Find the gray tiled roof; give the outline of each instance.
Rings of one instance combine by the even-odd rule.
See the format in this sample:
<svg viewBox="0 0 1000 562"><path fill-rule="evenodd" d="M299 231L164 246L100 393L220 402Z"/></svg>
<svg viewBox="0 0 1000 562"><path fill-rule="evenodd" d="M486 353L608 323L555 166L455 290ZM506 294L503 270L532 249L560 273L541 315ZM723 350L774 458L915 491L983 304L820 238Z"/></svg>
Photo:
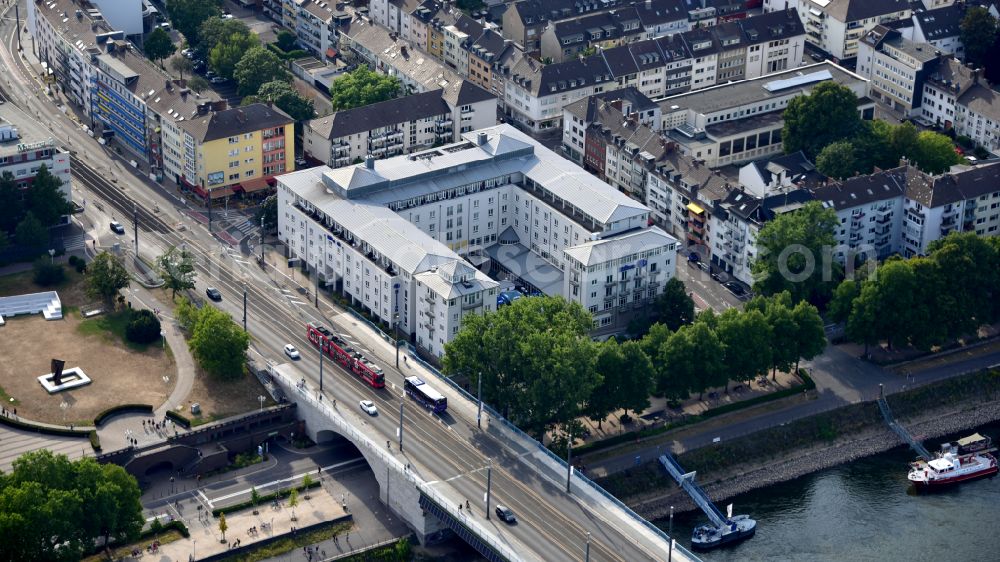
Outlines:
<svg viewBox="0 0 1000 562"><path fill-rule="evenodd" d="M959 35L961 21L964 15L965 9L961 4L953 4L953 5L932 10L921 10L914 13L914 19L922 31L925 38L930 41L938 40Z"/></svg>
<svg viewBox="0 0 1000 562"><path fill-rule="evenodd" d="M995 122L1000 122L1000 95L995 91L980 84L974 84L957 100L958 105L964 106L978 114L991 118Z"/></svg>
<svg viewBox="0 0 1000 562"><path fill-rule="evenodd" d="M335 112L334 114L309 121L306 125L318 134L328 139L340 138L345 136L369 131L383 127L412 120L418 120L450 113L448 105L442 98L442 89L411 95L351 109Z"/></svg>
<svg viewBox="0 0 1000 562"><path fill-rule="evenodd" d="M630 86L622 89L599 93L576 101L568 105L563 109L588 123L592 123L600 120L597 115L597 110L605 102L620 100L628 100L636 111L655 109L657 105L634 86Z"/></svg>
<svg viewBox="0 0 1000 562"><path fill-rule="evenodd" d="M838 182L832 182L826 185L810 189L816 200L823 202L825 206L831 207L837 210L849 209L858 206L889 199L903 195L907 190L907 167L903 166L868 175L854 177Z"/></svg>
<svg viewBox="0 0 1000 562"><path fill-rule="evenodd" d="M588 266L621 258L643 251L655 246L664 246L678 243L677 239L667 233L658 227L654 226L650 228L606 239L589 242L568 248L564 250L567 255Z"/></svg>
<svg viewBox="0 0 1000 562"><path fill-rule="evenodd" d="M910 165L907 169L906 196L926 207L933 208L964 200L973 199L985 194L1000 190L1000 163L974 167L957 173L946 173L936 176L929 176Z"/></svg>
<svg viewBox="0 0 1000 562"><path fill-rule="evenodd" d="M203 142L215 140L267 128L271 128L294 123L293 119L279 109L262 103L257 103L249 105L210 113L206 115L182 122L181 126L196 139Z"/></svg>
<svg viewBox="0 0 1000 562"><path fill-rule="evenodd" d="M831 17L843 22L851 22L880 16L905 10L910 8L910 0L832 0L824 11Z"/></svg>

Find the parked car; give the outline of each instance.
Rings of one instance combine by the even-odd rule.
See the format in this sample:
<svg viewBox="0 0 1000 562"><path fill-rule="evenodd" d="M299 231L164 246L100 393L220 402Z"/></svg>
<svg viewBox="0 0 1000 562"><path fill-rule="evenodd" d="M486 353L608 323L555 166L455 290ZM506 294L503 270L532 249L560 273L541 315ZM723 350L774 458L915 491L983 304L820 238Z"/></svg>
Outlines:
<svg viewBox="0 0 1000 562"><path fill-rule="evenodd" d="M206 294L208 298L214 301L218 302L222 300L222 296L220 291L216 288L210 287L206 289Z"/></svg>
<svg viewBox="0 0 1000 562"><path fill-rule="evenodd" d="M225 13L220 16L223 20L233 19L234 18L233 14L229 13Z"/></svg>
<svg viewBox="0 0 1000 562"><path fill-rule="evenodd" d="M703 262L698 261L697 264L698 268L705 272L709 272L710 270L710 265L704 262Z"/></svg>
<svg viewBox="0 0 1000 562"><path fill-rule="evenodd" d="M181 49L180 54L188 58L192 58L190 57L193 56L193 50L190 48L186 48L182 50Z"/></svg>
<svg viewBox="0 0 1000 562"><path fill-rule="evenodd" d="M378 414L377 408L374 403L368 400L362 400L359 404L361 409L369 415L374 416Z"/></svg>
<svg viewBox="0 0 1000 562"><path fill-rule="evenodd" d="M498 518L505 522L509 524L516 524L517 522L516 517L511 509L505 506L501 505L496 505L495 512Z"/></svg>
<svg viewBox="0 0 1000 562"><path fill-rule="evenodd" d="M688 256L688 261L693 262L700 262L700 255L696 252L690 252Z"/></svg>
<svg viewBox="0 0 1000 562"><path fill-rule="evenodd" d="M112 221L110 224L110 229L115 233L121 235L125 235L125 230L124 226L120 223L116 221Z"/></svg>
<svg viewBox="0 0 1000 562"><path fill-rule="evenodd" d="M746 291L743 286L736 282L731 281L724 284L725 289L726 288L737 297L741 297L745 295Z"/></svg>
<svg viewBox="0 0 1000 562"><path fill-rule="evenodd" d="M284 347L284 352L290 359L295 360L300 360L300 354L298 350L291 344L286 344Z"/></svg>
<svg viewBox="0 0 1000 562"><path fill-rule="evenodd" d="M212 84L221 84L227 82L227 79L223 77L219 76L215 76L209 79Z"/></svg>

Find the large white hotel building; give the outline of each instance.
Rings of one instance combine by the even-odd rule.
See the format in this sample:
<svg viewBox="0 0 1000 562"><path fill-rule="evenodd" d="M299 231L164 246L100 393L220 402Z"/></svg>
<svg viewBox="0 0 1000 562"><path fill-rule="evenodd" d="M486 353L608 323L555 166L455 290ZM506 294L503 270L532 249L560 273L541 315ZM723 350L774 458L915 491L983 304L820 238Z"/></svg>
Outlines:
<svg viewBox="0 0 1000 562"><path fill-rule="evenodd" d="M280 240L288 246L291 257L301 258L327 284L390 325L394 322L424 350L440 358L445 344L457 333L464 315L495 310L502 279L535 291L576 301L593 314L596 330L609 331L623 328L634 311L650 305L675 273L678 240L650 223L650 210L507 124L465 133L461 142L397 157L335 169L323 166L278 176L278 227Z"/></svg>

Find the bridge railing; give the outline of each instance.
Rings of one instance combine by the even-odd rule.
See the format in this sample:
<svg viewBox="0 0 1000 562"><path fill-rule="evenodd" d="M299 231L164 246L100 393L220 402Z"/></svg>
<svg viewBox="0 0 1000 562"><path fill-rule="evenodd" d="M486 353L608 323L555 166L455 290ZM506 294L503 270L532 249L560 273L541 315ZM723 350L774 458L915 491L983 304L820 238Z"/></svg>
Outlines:
<svg viewBox="0 0 1000 562"><path fill-rule="evenodd" d="M555 454L534 438L524 432L494 409L484 402L483 410L492 420L500 422L500 426L512 434L518 441L525 443L535 451L543 454L550 462L549 466L537 465L538 470L553 473L557 481L563 478L568 467L566 461ZM662 540L669 545L672 540L667 533L636 513L614 496L578 471L574 471L574 484L586 486L587 491L599 494ZM465 398L474 404L478 404L478 399L453 380L442 373L432 365L421 359L416 350L409 342L404 342L400 348L409 354L411 360L417 361L424 368ZM353 317L365 323L388 342L394 342L393 337L385 333L376 325L350 308L348 310ZM689 559L697 561L697 557L678 543L673 548ZM522 460L528 460L523 456L518 456Z"/></svg>
<svg viewBox="0 0 1000 562"><path fill-rule="evenodd" d="M457 509L451 507L457 503L448 499L412 471L399 459L369 435L359 431L336 411L328 400L317 399L316 390L300 384L289 376L275 369L271 369L271 378L280 380L279 384L284 387L289 400L308 402L313 407L324 413L332 422L338 432L349 439L357 446L363 445L376 457L402 475L422 493L446 509L454 517L460 519L486 543L504 558L513 562L523 559L513 552L510 547L497 541L493 534L474 519L461 517Z"/></svg>

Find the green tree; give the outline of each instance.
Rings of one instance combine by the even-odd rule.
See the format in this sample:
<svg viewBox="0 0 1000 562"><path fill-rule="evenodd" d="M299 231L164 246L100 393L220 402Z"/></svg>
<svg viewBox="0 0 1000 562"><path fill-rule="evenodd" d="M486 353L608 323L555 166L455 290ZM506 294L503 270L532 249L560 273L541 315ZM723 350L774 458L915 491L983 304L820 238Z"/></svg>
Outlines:
<svg viewBox="0 0 1000 562"><path fill-rule="evenodd" d="M254 508L254 512L256 515L256 509L261 497L259 493L253 485L251 488L251 492L250 496L251 502Z"/></svg>
<svg viewBox="0 0 1000 562"><path fill-rule="evenodd" d="M93 298L102 298L109 308L113 308L115 299L121 290L128 287L130 283L130 278L128 272L116 256L106 251L102 251L94 259L88 268L86 292Z"/></svg>
<svg viewBox="0 0 1000 562"><path fill-rule="evenodd" d="M255 225L261 224L262 218L265 231L273 231L277 228L278 216L278 210L277 195L272 195L265 199L255 213L253 221Z"/></svg>
<svg viewBox="0 0 1000 562"><path fill-rule="evenodd" d="M293 50L297 48L297 39L295 34L286 30L282 30L277 34L276 43L279 49L286 52Z"/></svg>
<svg viewBox="0 0 1000 562"><path fill-rule="evenodd" d="M125 542L136 539L143 524L142 507L139 501L140 492L136 480L115 464L100 465L91 457L72 462L45 449L24 454L15 461L11 473L0 476L0 530L5 538L0 543L0 560L79 560L92 549L96 539L103 537Z"/></svg>
<svg viewBox="0 0 1000 562"><path fill-rule="evenodd" d="M195 75L187 80L187 86L192 90L199 93L203 92L210 88L210 84L207 80L200 76Z"/></svg>
<svg viewBox="0 0 1000 562"><path fill-rule="evenodd" d="M996 43L1000 32L997 21L989 12L986 7L976 6L970 6L966 11L965 15L960 23L959 36L965 51L966 62L980 68L993 61L987 60L987 56Z"/></svg>
<svg viewBox="0 0 1000 562"><path fill-rule="evenodd" d="M649 357L643 352L639 342L627 341L619 344L613 337L597 347L596 371L601 375L601 381L591 394L587 404L587 415L599 423L599 428L605 418L612 412L624 408L626 415L630 409L638 412L643 410L649 406L649 396L651 392L653 367Z"/></svg>
<svg viewBox="0 0 1000 562"><path fill-rule="evenodd" d="M180 79L184 79L185 74L191 75L194 71L193 61L185 57L181 56L171 59L170 63L170 67L179 74Z"/></svg>
<svg viewBox="0 0 1000 562"><path fill-rule="evenodd" d="M852 142L848 140L833 142L822 149L816 159L817 169L826 176L837 179L842 179L852 176L858 169L858 162L855 156L855 148Z"/></svg>
<svg viewBox="0 0 1000 562"><path fill-rule="evenodd" d="M618 408L618 398L616 394L620 387L619 375L621 369L624 365L624 356L615 338L611 338L597 346L596 352L597 354L595 368L600 377L600 382L588 399L585 409L586 415L598 423L601 429L604 420L614 411Z"/></svg>
<svg viewBox="0 0 1000 562"><path fill-rule="evenodd" d="M199 31L200 42L197 48L206 53L210 53L218 44L226 41L234 34L238 34L246 36L254 35L252 31L242 20L234 18L226 19L213 15L200 24Z"/></svg>
<svg viewBox="0 0 1000 562"><path fill-rule="evenodd" d="M772 377L776 379L776 374L779 369L784 372L788 372L799 359L796 347L797 330L798 328L792 311L781 298L772 298L763 312L770 330L771 338L770 347L772 351L771 356ZM781 295L788 295L788 293L781 293Z"/></svg>
<svg viewBox="0 0 1000 562"><path fill-rule="evenodd" d="M287 69L287 64L272 52L261 46L256 46L246 51L236 64L233 76L238 84L238 91L240 95L255 95L267 83L278 81L290 81L290 75ZM270 94L270 90L264 93Z"/></svg>
<svg viewBox="0 0 1000 562"><path fill-rule="evenodd" d="M475 384L481 374L484 401L495 405L507 417L524 429L539 434L552 424L564 424L575 418L601 379L595 369L596 354L589 333L593 326L590 314L579 305L560 298L543 296L521 299L494 312L466 317L457 335L445 346L444 369L449 375L464 374Z"/></svg>
<svg viewBox="0 0 1000 562"><path fill-rule="evenodd" d="M15 240L18 245L32 252L40 252L49 242L49 232L30 210L15 229Z"/></svg>
<svg viewBox="0 0 1000 562"><path fill-rule="evenodd" d="M25 211L21 191L16 186L16 182L14 176L9 172L5 171L0 177L0 201L3 201L3 205L0 205L0 231L8 233L13 232L16 227L22 219Z"/></svg>
<svg viewBox="0 0 1000 562"><path fill-rule="evenodd" d="M937 132L929 131L921 131L918 136L913 158L918 168L929 174L939 174L948 170L951 166L960 162L960 157L956 152L950 138Z"/></svg>
<svg viewBox="0 0 1000 562"><path fill-rule="evenodd" d="M657 298L656 307L659 319L672 331L676 331L683 325L692 323L694 319L694 303L682 281L673 276L666 284L663 293Z"/></svg>
<svg viewBox="0 0 1000 562"><path fill-rule="evenodd" d="M683 326L676 332L671 334L659 351L655 363L657 370L657 389L671 399L676 400L684 399L692 392L698 392L700 401L705 390L711 387L725 385L728 379L723 362L725 349L723 345L713 330L703 321L694 324Z"/></svg>
<svg viewBox="0 0 1000 562"><path fill-rule="evenodd" d="M382 74L371 70L364 66L360 66L352 72L343 75L332 82L331 89L331 100L334 112L367 105L395 98L402 92L402 86L398 78Z"/></svg>
<svg viewBox="0 0 1000 562"><path fill-rule="evenodd" d="M208 373L219 378L233 379L242 377L246 353L249 345L249 335L225 313L211 306L206 306L200 310L188 344L194 356Z"/></svg>
<svg viewBox="0 0 1000 562"><path fill-rule="evenodd" d="M253 103L270 102L298 122L306 121L315 117L314 101L298 93L288 81L275 80L263 84L255 95L245 97L240 105L249 105Z"/></svg>
<svg viewBox="0 0 1000 562"><path fill-rule="evenodd" d="M228 529L228 525L226 521L225 513L220 513L218 525L219 530L222 534L222 540L225 541L225 535Z"/></svg>
<svg viewBox="0 0 1000 562"><path fill-rule="evenodd" d="M162 68L162 60L168 57L174 53L176 49L169 34L163 28L157 27L146 37L143 43L143 48L148 58L154 61L159 62Z"/></svg>
<svg viewBox="0 0 1000 562"><path fill-rule="evenodd" d="M172 301L176 299L176 291L182 291L194 289L196 274L194 260L194 256L184 248L179 250L176 246L171 246L166 252L158 257L156 263L158 272L165 282L165 287L171 290Z"/></svg>
<svg viewBox="0 0 1000 562"><path fill-rule="evenodd" d="M2 230L0 230L0 253L6 251L10 245L10 242L8 234Z"/></svg>
<svg viewBox="0 0 1000 562"><path fill-rule="evenodd" d="M160 321L152 311L146 309L133 311L130 316L126 329L125 335L127 340L139 344L150 344L160 339L161 327Z"/></svg>
<svg viewBox="0 0 1000 562"><path fill-rule="evenodd" d="M800 301L792 310L792 319L795 325L791 347L794 351L795 361L794 371L798 371L800 359L810 360L823 352L827 343L825 328L823 321L816 307L804 301Z"/></svg>
<svg viewBox="0 0 1000 562"><path fill-rule="evenodd" d="M972 232L953 233L932 243L929 247L930 258L937 266L934 276L939 278L938 284L923 278L921 282L945 289L942 296L951 297L941 305L947 310L937 310L935 320L944 324L950 337L957 337L971 333L981 325L995 322L1000 314L1000 302L997 296L1000 291L1000 256L997 251L996 239L985 239Z"/></svg>
<svg viewBox="0 0 1000 562"><path fill-rule="evenodd" d="M853 303L852 309L847 321L846 330L847 337L854 342L864 344L865 348L864 355L870 358L869 347L878 342L878 327L879 301L878 288L874 281L866 281L861 286L860 293Z"/></svg>
<svg viewBox="0 0 1000 562"><path fill-rule="evenodd" d="M830 302L827 311L831 319L835 322L845 322L850 315L855 300L860 293L860 285L857 281L850 279L846 279L839 284L834 291Z"/></svg>
<svg viewBox="0 0 1000 562"><path fill-rule="evenodd" d="M51 174L46 166L42 165L39 169L33 181L30 189L26 190L28 208L44 226L52 226L60 222L61 218L72 211L72 206L62 189L62 181L57 177Z"/></svg>
<svg viewBox="0 0 1000 562"><path fill-rule="evenodd" d="M771 295L788 290L793 301L808 300L812 302L825 302L842 273L839 264L829 258L835 243L834 232L839 223L836 212L815 201L808 203L797 211L782 214L765 224L758 234L758 256L752 265L755 292L764 295Z"/></svg>
<svg viewBox="0 0 1000 562"><path fill-rule="evenodd" d="M166 6L170 21L174 28L181 33L192 47L198 47L201 38L199 31L201 25L211 17L221 16L221 0L168 0Z"/></svg>
<svg viewBox="0 0 1000 562"><path fill-rule="evenodd" d="M892 149L891 137L895 127L883 120L862 121L862 128L852 141L855 149L854 154L856 161L856 169L865 175L872 172L874 167L885 169L896 167L899 161L899 154Z"/></svg>
<svg viewBox="0 0 1000 562"><path fill-rule="evenodd" d="M188 299L183 297L175 304L174 311L174 315L180 327L190 333L196 324L201 311L193 305Z"/></svg>
<svg viewBox="0 0 1000 562"><path fill-rule="evenodd" d="M891 126L890 133L890 141L889 145L892 151L894 161L892 165L898 165L899 160L902 156L914 161L917 150L919 132L912 123L907 122L895 126Z"/></svg>
<svg viewBox="0 0 1000 562"><path fill-rule="evenodd" d="M33 263L33 280L36 285L43 286L52 286L61 283L65 278L65 271L62 264L52 262L51 258L47 257L40 257Z"/></svg>
<svg viewBox="0 0 1000 562"><path fill-rule="evenodd" d="M299 503L298 496L298 491L296 488L292 487L289 493L288 502L289 507L292 509L292 513L291 520L296 521L297 519L295 515L295 509Z"/></svg>
<svg viewBox="0 0 1000 562"><path fill-rule="evenodd" d="M861 130L861 121L857 106L857 98L851 90L832 81L819 83L808 95L799 96L790 100L784 113L784 125L782 137L786 154L801 150L810 158L815 158L823 148L834 142L851 139Z"/></svg>
<svg viewBox="0 0 1000 562"><path fill-rule="evenodd" d="M716 332L725 349L724 364L729 378L735 380L750 381L759 376L766 374L772 363L770 343L772 336L765 316L758 309L741 312L736 309L727 309L719 318Z"/></svg>
<svg viewBox="0 0 1000 562"><path fill-rule="evenodd" d="M238 63L254 49L259 47L259 40L256 35L250 34L233 33L224 40L216 44L209 53L208 63L211 69L218 75L227 79L234 79ZM244 96L242 88L240 94Z"/></svg>

